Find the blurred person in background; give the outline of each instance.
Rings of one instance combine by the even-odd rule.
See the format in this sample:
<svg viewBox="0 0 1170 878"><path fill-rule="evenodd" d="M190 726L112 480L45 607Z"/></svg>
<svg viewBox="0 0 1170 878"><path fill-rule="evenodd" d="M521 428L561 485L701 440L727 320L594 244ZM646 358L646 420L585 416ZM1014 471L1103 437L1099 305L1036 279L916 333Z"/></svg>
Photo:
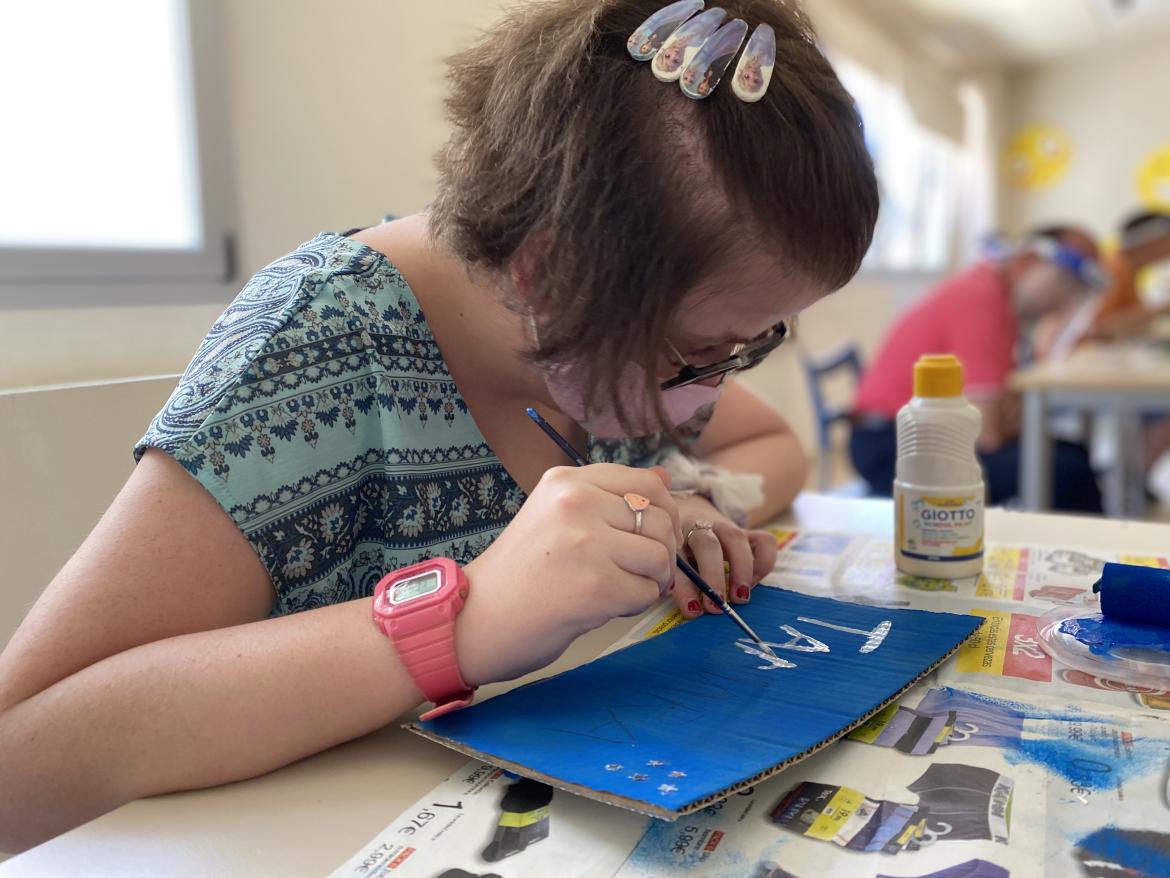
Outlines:
<svg viewBox="0 0 1170 878"><path fill-rule="evenodd" d="M891 495L897 457L895 419L899 410L912 396L913 366L921 355L953 352L963 363L966 395L980 410L984 419L977 447L984 469L989 503L1000 504L1017 496L1019 476L1019 402L1006 386L1034 326L1047 315L1078 307L1105 284L1095 241L1086 231L1072 226L1050 226L1032 232L1021 246L999 259L985 259L939 285L895 322L862 378L855 401L851 453L855 468L877 496ZM1054 506L1059 510L1101 512L1101 496L1085 447L1060 441L1054 447Z"/></svg>
<svg viewBox="0 0 1170 878"><path fill-rule="evenodd" d="M1159 263L1170 260L1170 213L1145 211L1133 214L1122 226L1120 233L1120 246L1117 252L1106 259L1111 281L1103 296L1087 335L1092 338L1113 338L1141 333L1151 320L1170 313L1170 304L1154 307L1144 305L1138 290L1141 272Z"/></svg>

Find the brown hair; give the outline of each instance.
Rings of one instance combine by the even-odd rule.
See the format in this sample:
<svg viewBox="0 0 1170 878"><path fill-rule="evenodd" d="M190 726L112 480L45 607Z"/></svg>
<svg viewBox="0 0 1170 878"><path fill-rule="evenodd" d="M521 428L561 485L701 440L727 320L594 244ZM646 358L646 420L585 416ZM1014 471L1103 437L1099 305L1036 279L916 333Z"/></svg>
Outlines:
<svg viewBox="0 0 1170 878"><path fill-rule="evenodd" d="M719 5L751 26L770 23L777 35L777 63L768 93L755 105L738 101L731 89L732 70L712 96L698 103L651 75L650 65L630 58L627 38L665 0L532 0L510 11L471 48L450 59L448 113L455 131L438 156L439 186L430 214L432 233L471 267L505 270L526 242L536 242L530 303L540 316L540 346L533 358L585 364L594 393L613 387L621 368L637 351L651 382L660 346L687 289L751 247L769 252L794 276L837 290L855 274L871 241L878 210L878 190L855 105L815 43L814 31L801 11L777 0L728 0Z"/></svg>

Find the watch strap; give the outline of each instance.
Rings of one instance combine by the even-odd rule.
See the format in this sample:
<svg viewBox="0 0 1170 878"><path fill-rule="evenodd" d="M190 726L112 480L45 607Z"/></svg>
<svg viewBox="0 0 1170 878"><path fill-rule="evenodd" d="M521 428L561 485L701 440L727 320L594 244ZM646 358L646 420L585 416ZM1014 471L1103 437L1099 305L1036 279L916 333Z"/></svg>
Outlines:
<svg viewBox="0 0 1170 878"><path fill-rule="evenodd" d="M438 706L421 717L426 719L468 704L473 699L474 691L464 680L455 659L455 619L448 619L437 625L432 625L410 632L394 631L393 620L390 624L391 635L401 659L425 698Z"/></svg>

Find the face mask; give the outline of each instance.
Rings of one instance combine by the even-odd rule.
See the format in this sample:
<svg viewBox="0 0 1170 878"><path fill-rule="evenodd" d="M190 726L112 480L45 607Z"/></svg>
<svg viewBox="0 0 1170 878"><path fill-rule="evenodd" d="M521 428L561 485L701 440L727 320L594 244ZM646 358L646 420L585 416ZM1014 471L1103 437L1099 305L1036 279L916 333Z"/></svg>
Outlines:
<svg viewBox="0 0 1170 878"><path fill-rule="evenodd" d="M587 370L567 364L540 365L549 393L559 410L571 418L592 436L603 439L613 439L645 436L661 431L662 425L656 413L654 401L646 387L645 372L638 364L629 361L623 369L617 382L623 412L629 424L628 428L622 426L614 401L595 394L592 409L587 412L585 402L588 389L586 382ZM693 384L660 392L666 417L671 426L677 427L692 419L705 407L714 405L720 397L722 385ZM529 326L535 340L539 346L539 331L534 315L529 313Z"/></svg>
<svg viewBox="0 0 1170 878"><path fill-rule="evenodd" d="M588 388L582 369L561 365L543 367L546 385L557 407L592 435L598 438L614 439L649 435L660 431L662 426L656 414L654 402L646 387L644 370L632 361L622 371L617 384L624 413L629 423L628 428L621 425L614 402L600 394L595 395L593 408L586 412L585 403ZM714 405L721 393L721 386L693 384L660 392L666 416L671 425L677 427L689 421L705 407Z"/></svg>

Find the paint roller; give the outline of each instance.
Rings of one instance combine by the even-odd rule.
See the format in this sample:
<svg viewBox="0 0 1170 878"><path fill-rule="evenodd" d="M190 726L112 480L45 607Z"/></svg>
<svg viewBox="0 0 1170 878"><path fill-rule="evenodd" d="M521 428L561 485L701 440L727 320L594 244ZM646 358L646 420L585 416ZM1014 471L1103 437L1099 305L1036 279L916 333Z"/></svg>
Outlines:
<svg viewBox="0 0 1170 878"><path fill-rule="evenodd" d="M1104 617L1141 625L1161 627L1170 630L1170 570L1116 563L1106 563L1100 579L1092 588L1100 597L1101 612Z"/></svg>

